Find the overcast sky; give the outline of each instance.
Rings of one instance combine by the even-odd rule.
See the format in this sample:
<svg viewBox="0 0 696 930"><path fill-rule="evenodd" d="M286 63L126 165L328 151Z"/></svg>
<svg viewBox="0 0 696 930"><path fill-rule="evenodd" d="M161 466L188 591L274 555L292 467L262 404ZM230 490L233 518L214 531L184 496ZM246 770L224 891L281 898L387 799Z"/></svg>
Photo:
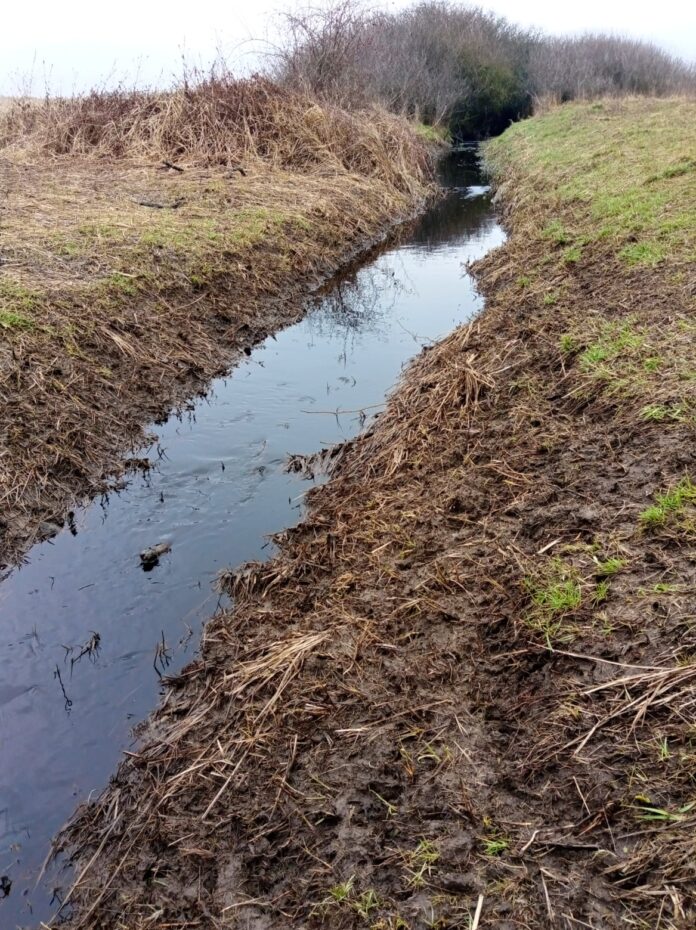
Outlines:
<svg viewBox="0 0 696 930"><path fill-rule="evenodd" d="M253 51L259 47L252 42L269 34L269 17L291 4L278 0L249 0L243 3L218 0L124 0L102 3L89 0L7 0L0 35L0 96L26 91L30 80L33 94L42 94L47 84L54 93L84 90L96 84L138 79L141 84L168 83L181 71L182 54L190 63L209 64L218 48L241 67L254 62ZM696 2L692 0L593 0L524 0L481 0L479 5L524 25L537 26L550 33L605 31L648 39L691 61L696 61ZM404 0L381 4L392 8L410 5Z"/></svg>

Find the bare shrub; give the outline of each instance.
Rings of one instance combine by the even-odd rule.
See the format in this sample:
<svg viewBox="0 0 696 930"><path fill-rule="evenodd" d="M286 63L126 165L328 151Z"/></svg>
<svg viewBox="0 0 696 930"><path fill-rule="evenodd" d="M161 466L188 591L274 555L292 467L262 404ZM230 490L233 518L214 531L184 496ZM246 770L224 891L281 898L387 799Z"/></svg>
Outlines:
<svg viewBox="0 0 696 930"><path fill-rule="evenodd" d="M357 0L338 0L336 4L312 8L285 18L285 39L273 60L274 74L281 82L354 108L375 100L388 109L431 124L446 124L459 136L481 136L502 130L510 121L530 113L533 99L561 100L617 94L663 95L694 92L696 84L694 69L649 43L601 35L555 39L515 26L503 18L481 9L440 0L426 0L397 13L375 13L366 10Z"/></svg>
<svg viewBox="0 0 696 930"><path fill-rule="evenodd" d="M694 92L696 88L696 70L681 60L670 55L655 45L647 42L597 34L589 34L576 38L548 38L535 44L531 52L529 70L531 88L536 95L551 98L561 102L570 99L629 94L660 96Z"/></svg>

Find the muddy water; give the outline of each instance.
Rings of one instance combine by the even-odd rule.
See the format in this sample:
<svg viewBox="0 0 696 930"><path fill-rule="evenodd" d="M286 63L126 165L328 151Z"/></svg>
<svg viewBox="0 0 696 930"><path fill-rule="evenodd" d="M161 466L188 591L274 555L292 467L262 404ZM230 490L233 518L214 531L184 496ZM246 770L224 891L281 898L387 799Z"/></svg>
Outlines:
<svg viewBox="0 0 696 930"><path fill-rule="evenodd" d="M339 281L311 306L304 320L268 340L226 378L219 379L189 413L157 428L158 441L147 453L157 467L133 479L127 489L76 513L74 523L52 540L32 549L28 563L0 585L0 876L0 927L35 926L56 910L53 885L62 879L36 881L52 837L80 801L103 787L132 738L130 729L157 704L160 673L177 671L194 656L201 625L219 606L211 587L220 569L271 554L266 536L300 520L307 483L282 469L288 453L308 453L354 435L379 407L403 366L422 346L442 336L480 310L480 300L462 264L484 254L504 239L477 171L475 149L466 149L449 158L441 174L449 195L422 219L412 234ZM153 569L144 572L138 552L163 540L172 546Z"/></svg>

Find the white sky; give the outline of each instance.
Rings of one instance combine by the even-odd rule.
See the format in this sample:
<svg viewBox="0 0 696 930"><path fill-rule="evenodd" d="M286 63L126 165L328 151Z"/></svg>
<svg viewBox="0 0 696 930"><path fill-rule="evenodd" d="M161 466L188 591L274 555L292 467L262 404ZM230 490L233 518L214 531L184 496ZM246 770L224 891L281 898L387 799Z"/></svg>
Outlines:
<svg viewBox="0 0 696 930"><path fill-rule="evenodd" d="M136 77L141 84L167 83L181 71L182 53L190 63L209 64L218 48L241 67L253 66L254 41L268 34L270 16L289 6L292 0L250 0L246 3L217 0L75 0L5 0L0 35L0 96L29 91L40 95L48 86L51 91L67 93L103 83L113 84L124 78L131 85ZM696 61L696 2L688 0L592 0L479 0L479 5L524 25L533 25L552 33L604 31L648 39L691 61ZM407 0L391 0L389 7L408 6Z"/></svg>

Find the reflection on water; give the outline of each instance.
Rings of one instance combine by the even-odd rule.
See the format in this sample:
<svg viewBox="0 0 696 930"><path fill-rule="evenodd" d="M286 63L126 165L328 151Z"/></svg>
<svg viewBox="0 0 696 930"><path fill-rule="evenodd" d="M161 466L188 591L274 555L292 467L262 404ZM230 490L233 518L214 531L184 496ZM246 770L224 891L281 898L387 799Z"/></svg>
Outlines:
<svg viewBox="0 0 696 930"><path fill-rule="evenodd" d="M445 334L480 309L480 301L461 264L484 254L503 239L469 152L456 157L443 170L450 194L421 220L405 240L349 274L312 305L306 318L263 344L226 378L219 379L187 415L170 419L159 431L159 444L148 451L157 467L120 492L75 515L76 536L67 530L31 551L28 564L0 585L0 873L0 926L35 925L52 914L52 889L35 882L52 837L80 801L105 785L130 737L130 729L156 705L160 672L175 672L194 654L201 624L219 605L211 586L219 569L270 554L266 536L298 521L306 483L282 470L287 454L311 452L355 434L361 425L360 409L372 412L398 377L402 365L424 344ZM152 571L143 572L139 552L162 541L172 545Z"/></svg>

